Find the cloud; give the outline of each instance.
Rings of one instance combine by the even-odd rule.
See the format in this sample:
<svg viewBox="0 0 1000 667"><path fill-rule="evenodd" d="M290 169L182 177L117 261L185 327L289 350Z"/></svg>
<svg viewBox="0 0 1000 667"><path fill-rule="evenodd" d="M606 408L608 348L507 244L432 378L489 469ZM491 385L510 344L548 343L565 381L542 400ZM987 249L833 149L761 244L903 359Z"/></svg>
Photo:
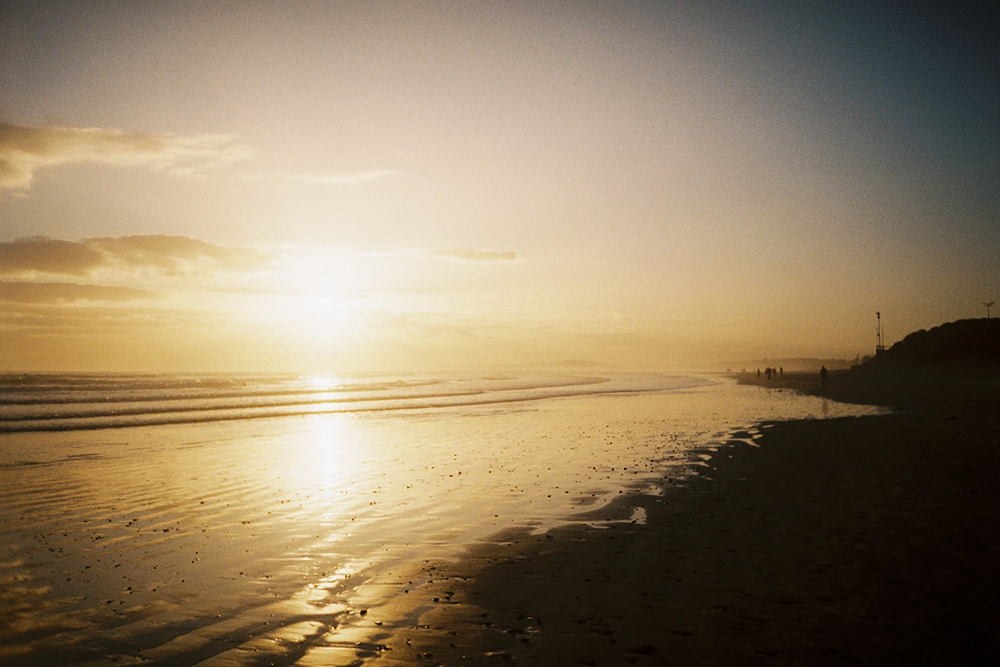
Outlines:
<svg viewBox="0 0 1000 667"><path fill-rule="evenodd" d="M97 250L82 243L39 237L33 237L9 242L0 242L0 275L20 275L35 272L76 276L84 276L105 263L105 255Z"/></svg>
<svg viewBox="0 0 1000 667"><path fill-rule="evenodd" d="M87 301L122 302L153 298L157 295L152 291L130 287L48 282L44 283L0 281L0 302L10 302L26 304L60 304Z"/></svg>
<svg viewBox="0 0 1000 667"><path fill-rule="evenodd" d="M487 262L512 261L516 260L516 253L512 251L501 252L473 249L445 249L432 252L433 255L446 257L463 261Z"/></svg>
<svg viewBox="0 0 1000 667"><path fill-rule="evenodd" d="M178 174L188 175L248 158L251 154L249 147L236 143L233 134L207 134L185 137L165 133L127 132L117 129L92 128L40 127L25 126L0 122L0 188L28 189L36 171L43 167L82 162L95 162L125 166L144 165Z"/></svg>
<svg viewBox="0 0 1000 667"><path fill-rule="evenodd" d="M262 266L271 260L268 256L251 249L218 246L185 236L150 235L144 236L107 237L88 238L81 241L69 241L40 237L35 237L0 243L0 275L13 276L31 275L35 273L86 277L98 269L123 267L133 269L152 268L171 273L178 273L197 264L209 263L213 267L219 267L235 271L247 270Z"/></svg>
<svg viewBox="0 0 1000 667"><path fill-rule="evenodd" d="M397 173L391 170L373 170L364 172L350 173L333 173L329 174L319 173L304 173L289 175L289 179L312 185L328 185L342 187L352 187L370 181Z"/></svg>
<svg viewBox="0 0 1000 667"><path fill-rule="evenodd" d="M113 261L118 261L132 267L155 267L171 272L179 271L184 263L208 260L221 267L233 270L246 270L258 267L268 262L270 258L262 253L251 249L219 246L188 237L163 235L139 235L120 237L99 237L83 239L82 243L89 247L103 252Z"/></svg>

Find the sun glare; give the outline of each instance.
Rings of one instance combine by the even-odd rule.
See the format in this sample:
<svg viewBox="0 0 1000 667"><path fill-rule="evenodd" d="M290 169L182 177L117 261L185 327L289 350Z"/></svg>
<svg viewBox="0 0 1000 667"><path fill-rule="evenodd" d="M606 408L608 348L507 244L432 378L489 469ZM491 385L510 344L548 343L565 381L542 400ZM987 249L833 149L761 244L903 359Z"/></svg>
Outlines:
<svg viewBox="0 0 1000 667"><path fill-rule="evenodd" d="M360 268L343 261L332 261L328 258L304 254L288 257L279 266L279 270L268 277L267 289L253 300L252 317L258 321L272 327L276 326L292 337L310 339L349 336L360 332L366 316L365 297L357 294L355 288L361 277L359 273Z"/></svg>
<svg viewBox="0 0 1000 667"><path fill-rule="evenodd" d="M278 328L294 338L317 339L339 336L346 336L358 333L362 327L363 313L353 299L325 293L298 295L265 295L256 300L254 316L261 322L267 325Z"/></svg>
<svg viewBox="0 0 1000 667"><path fill-rule="evenodd" d="M343 385L344 381L339 377L332 374L321 372L312 372L303 378L310 388L315 391L331 391Z"/></svg>

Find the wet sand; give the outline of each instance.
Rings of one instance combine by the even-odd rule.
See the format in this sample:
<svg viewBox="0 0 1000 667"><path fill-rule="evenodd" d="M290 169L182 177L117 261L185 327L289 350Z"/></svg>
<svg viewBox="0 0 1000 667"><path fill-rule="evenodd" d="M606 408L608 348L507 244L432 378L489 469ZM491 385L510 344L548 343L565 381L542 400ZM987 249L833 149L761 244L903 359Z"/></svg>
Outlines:
<svg viewBox="0 0 1000 667"><path fill-rule="evenodd" d="M644 504L662 496L665 479L680 480L693 450L706 457L739 428L752 440L761 420L804 419L879 412L785 392L765 392L724 381L649 392L653 375L621 378L632 391L371 414L332 414L85 430L0 434L0 665L15 667L130 664L161 667L355 664L370 658L407 662L434 651L413 649L425 641L408 633L429 634L447 650L453 642L476 660L503 659L506 642L527 638L504 630L531 628L493 622L445 567L457 564L474 574L503 545L490 536L516 528L543 534L571 514L604 507L622 523L590 522L613 531L643 517L640 508L607 501L636 492ZM479 555L455 561L471 547Z"/></svg>
<svg viewBox="0 0 1000 667"><path fill-rule="evenodd" d="M586 664L695 665L996 664L1000 649L1000 386L996 372L832 373L825 395L838 400L891 406L893 415L771 424L754 442L737 438L713 454L694 476L662 483L662 495L631 494L601 510L599 518L622 519L619 523L588 524L586 518L539 536L512 530L472 549L461 561L427 563L407 574L410 592L356 620L356 630L370 639L369 664ZM760 382L775 392L797 389L820 394L819 376L786 374L775 382Z"/></svg>
<svg viewBox="0 0 1000 667"><path fill-rule="evenodd" d="M0 664L187 666L463 664L733 664L968 663L998 656L996 555L1000 426L997 376L967 375L831 375L828 397L897 407L892 416L838 417L867 411L790 392L819 390L819 377L786 375L763 392L727 382L676 393L558 399L529 405L351 418L342 415L87 432L7 437L1 491Z"/></svg>

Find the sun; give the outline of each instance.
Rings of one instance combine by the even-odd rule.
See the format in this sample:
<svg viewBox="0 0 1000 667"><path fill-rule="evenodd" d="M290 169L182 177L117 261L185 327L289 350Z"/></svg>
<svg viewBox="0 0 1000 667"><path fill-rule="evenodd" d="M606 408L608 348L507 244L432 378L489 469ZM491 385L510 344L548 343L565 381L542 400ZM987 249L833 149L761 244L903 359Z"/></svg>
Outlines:
<svg viewBox="0 0 1000 667"><path fill-rule="evenodd" d="M309 338L321 338L356 334L361 326L364 315L355 298L317 290L313 293L266 295L260 300L258 314L261 319L277 325L298 337Z"/></svg>
<svg viewBox="0 0 1000 667"><path fill-rule="evenodd" d="M253 321L270 329L280 330L284 338L301 341L323 342L360 335L371 313L372 297L359 288L364 280L364 267L341 257L333 257L304 251L283 258L265 275L260 278L247 304L247 315Z"/></svg>

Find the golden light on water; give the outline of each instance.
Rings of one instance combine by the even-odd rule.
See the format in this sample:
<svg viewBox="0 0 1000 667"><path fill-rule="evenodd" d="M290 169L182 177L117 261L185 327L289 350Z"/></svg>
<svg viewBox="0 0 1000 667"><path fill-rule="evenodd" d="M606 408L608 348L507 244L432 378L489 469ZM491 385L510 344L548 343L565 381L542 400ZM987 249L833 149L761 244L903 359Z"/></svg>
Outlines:
<svg viewBox="0 0 1000 667"><path fill-rule="evenodd" d="M335 375L329 373L313 372L306 375L304 379L312 390L321 391L326 391L335 389L344 386L345 381Z"/></svg>
<svg viewBox="0 0 1000 667"><path fill-rule="evenodd" d="M752 445L775 421L878 413L778 390L676 380L675 372L852 360L873 351L876 311L891 344L909 332L981 314L1000 288L1000 68L995 28L967 3L828 3L672 1L372 2L302 0L292 3L77 3L12 0L0 14L0 373L7 379L0 430L0 584L0 655L31 664L94 664L103 660L207 663L354 664L367 640L401 629L442 627L421 609L389 606L422 582L396 566L454 554L514 527L543 531L588 511L637 490L664 489L679 464L738 439ZM614 657L657 658L613 624L601 604L578 630L614 642ZM709 568L710 589L745 592L739 569ZM874 488L885 482L882 465L847 478ZM597 564L623 560L585 545L579 558ZM646 595L642 568L625 588ZM713 547L699 536L692 546L713 558ZM603 600L603 576L585 582ZM637 508L609 523L643 519ZM401 649L373 661L410 659ZM509 625L513 643L529 639Z"/></svg>
<svg viewBox="0 0 1000 667"><path fill-rule="evenodd" d="M363 478L368 473L361 468L366 454L365 444L352 428L351 418L343 415L326 414L308 416L305 431L300 438L301 448L296 454L296 459L291 462L291 474L296 478L291 481L294 487L312 489L330 501L336 502L341 495L346 493L352 481ZM335 516L335 520L342 521L343 517Z"/></svg>

